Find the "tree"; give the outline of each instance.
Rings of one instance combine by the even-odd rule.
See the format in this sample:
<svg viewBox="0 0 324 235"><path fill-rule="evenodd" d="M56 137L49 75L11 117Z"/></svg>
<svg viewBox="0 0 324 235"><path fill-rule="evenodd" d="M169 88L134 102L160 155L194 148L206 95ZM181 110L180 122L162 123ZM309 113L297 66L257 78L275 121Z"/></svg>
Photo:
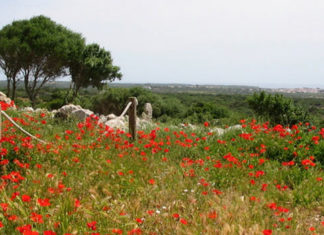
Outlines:
<svg viewBox="0 0 324 235"><path fill-rule="evenodd" d="M254 93L252 96L248 97L248 103L251 109L260 117L262 117L268 120L273 124L292 125L301 122L309 121L309 114L301 106L295 105L292 99L287 98L282 95L276 94L275 95L267 94L263 91L259 93Z"/></svg>
<svg viewBox="0 0 324 235"><path fill-rule="evenodd" d="M19 61L19 57L18 53L20 45L20 41L18 37L15 36L18 28L14 28L7 26L0 31L0 67L3 71L7 79L7 96L14 100L15 97L16 85L21 67ZM11 88L12 85L12 90Z"/></svg>
<svg viewBox="0 0 324 235"><path fill-rule="evenodd" d="M23 79L26 92L33 106L35 106L36 98L41 88L48 82L58 77L68 75L68 69L72 58L78 57L82 52L85 43L80 34L75 33L56 23L44 16L39 16L26 20L15 21L11 24L4 27L0 32L0 55L1 65L7 77L9 88L11 80L14 85L18 74ZM12 87L14 93L15 87ZM14 58L16 62L14 63Z"/></svg>
<svg viewBox="0 0 324 235"><path fill-rule="evenodd" d="M101 89L105 81L113 81L116 79L121 79L122 75L119 71L120 69L119 67L112 64L113 60L112 60L110 52L101 47L97 44L90 44L85 47L80 57L73 57L77 60L71 60L70 68L70 72L72 80L73 97L76 97L81 87L85 87L92 86Z"/></svg>

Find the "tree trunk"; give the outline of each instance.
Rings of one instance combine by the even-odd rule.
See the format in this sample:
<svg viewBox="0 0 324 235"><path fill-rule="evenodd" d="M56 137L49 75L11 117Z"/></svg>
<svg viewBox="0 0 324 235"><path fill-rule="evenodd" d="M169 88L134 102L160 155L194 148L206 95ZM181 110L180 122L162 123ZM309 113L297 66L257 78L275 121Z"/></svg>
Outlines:
<svg viewBox="0 0 324 235"><path fill-rule="evenodd" d="M17 83L16 79L13 80L12 89L11 100L15 100L16 94L16 87Z"/></svg>
<svg viewBox="0 0 324 235"><path fill-rule="evenodd" d="M81 87L81 86L76 83L74 83L73 86L72 91L73 89L73 93L71 102L75 100L74 99L78 96L79 91Z"/></svg>
<svg viewBox="0 0 324 235"><path fill-rule="evenodd" d="M7 97L10 97L11 93L10 95L11 92L11 88L10 90L11 86L11 78L8 78L7 76L7 95L6 93Z"/></svg>
<svg viewBox="0 0 324 235"><path fill-rule="evenodd" d="M25 70L24 77L24 82L25 90L29 99L31 101L33 108L35 104L33 100L33 96L31 90L30 92L29 83L29 75L30 71L28 69L26 72Z"/></svg>
<svg viewBox="0 0 324 235"><path fill-rule="evenodd" d="M33 96L32 95L30 99L32 107L35 108L36 104L36 98Z"/></svg>

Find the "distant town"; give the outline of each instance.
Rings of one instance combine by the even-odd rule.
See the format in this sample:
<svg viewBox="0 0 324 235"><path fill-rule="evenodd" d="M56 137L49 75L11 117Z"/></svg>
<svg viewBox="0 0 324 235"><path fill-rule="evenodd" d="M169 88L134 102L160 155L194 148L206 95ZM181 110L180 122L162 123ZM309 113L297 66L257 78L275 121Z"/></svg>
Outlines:
<svg viewBox="0 0 324 235"><path fill-rule="evenodd" d="M316 88L309 88L303 87L305 88L283 88L271 89L266 89L269 90L272 92L289 93L324 93L324 89Z"/></svg>
<svg viewBox="0 0 324 235"><path fill-rule="evenodd" d="M238 94L250 94L255 92L264 91L271 93L299 94L312 95L317 95L324 96L324 88L311 88L307 87L297 88L264 88L256 86L240 85L212 85L208 84L204 85L195 84L161 83L127 83L113 82L106 84L110 87L141 87L150 90L154 92L169 93L179 93L183 92L202 93L215 93ZM64 81L61 80L57 81L52 81L45 85L47 87L57 88L61 88L66 89L70 87L70 81ZM0 80L0 89L5 90L7 84L6 80ZM23 84L22 81L18 81L17 87L23 88Z"/></svg>

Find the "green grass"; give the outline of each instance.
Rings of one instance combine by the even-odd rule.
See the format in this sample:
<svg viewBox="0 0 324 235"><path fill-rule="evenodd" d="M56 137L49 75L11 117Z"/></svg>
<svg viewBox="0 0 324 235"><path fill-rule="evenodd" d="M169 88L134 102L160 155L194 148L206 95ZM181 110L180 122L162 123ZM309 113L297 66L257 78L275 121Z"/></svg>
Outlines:
<svg viewBox="0 0 324 235"><path fill-rule="evenodd" d="M315 155L324 142L319 130L303 124L290 131L281 127L271 128L255 122L246 123L243 129L229 131L223 136L218 136L202 125L197 130L173 128L166 125L156 125L154 129L140 130L136 141L132 143L128 134L119 130L109 130L92 120L79 124L72 120L62 121L53 120L47 113L43 118L41 114L27 115L10 111L11 116L19 117L18 122L25 123L24 128L50 143L43 145L28 139L6 121L2 125L3 134L2 145L8 152L1 160L8 159L9 163L1 167L0 220L3 226L0 230L0 234L19 234L18 230L27 225L35 232L42 234L46 231L51 231L57 234L120 234L261 234L266 230L271 230L275 234L301 234L324 233L324 212L323 205L324 201L322 160ZM41 206L37 199L49 199L50 205ZM15 171L25 178L18 181ZM30 201L26 200L23 195L30 195ZM313 136L320 136L317 144ZM312 226L316 231L309 231Z"/></svg>

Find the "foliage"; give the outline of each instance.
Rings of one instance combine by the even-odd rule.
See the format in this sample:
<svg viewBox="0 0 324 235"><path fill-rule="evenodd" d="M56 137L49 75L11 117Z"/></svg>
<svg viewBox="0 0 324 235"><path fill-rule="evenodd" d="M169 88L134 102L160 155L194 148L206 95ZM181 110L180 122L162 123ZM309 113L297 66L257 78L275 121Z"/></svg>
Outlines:
<svg viewBox="0 0 324 235"><path fill-rule="evenodd" d="M79 48L83 45L84 40L80 35L69 30L62 26L57 24L48 18L43 16L38 16L27 20L23 20L15 21L11 24L4 27L0 32L0 51L2 63L6 65L6 71L11 71L7 75L9 80L16 81L17 76L23 78L26 92L33 106L35 106L36 98L43 85L57 77L66 75L67 64L72 55L75 55L75 50L80 50ZM11 62L15 59L15 63Z"/></svg>
<svg viewBox="0 0 324 235"><path fill-rule="evenodd" d="M185 116L191 121L195 122L196 123L203 123L204 121L208 121L221 118L228 117L229 113L227 109L223 107L218 107L220 106L215 103L209 102L197 102L192 105L187 111Z"/></svg>
<svg viewBox="0 0 324 235"><path fill-rule="evenodd" d="M301 106L295 105L292 99L286 98L282 95L276 94L275 95L267 94L263 91L259 93L254 93L252 96L248 97L248 103L250 107L258 116L270 121L273 124L291 125L295 124L299 122L305 122L309 121L309 115Z"/></svg>
<svg viewBox="0 0 324 235"><path fill-rule="evenodd" d="M139 103L138 106L138 114L141 114L145 103L151 103L153 110L153 117L165 122L178 120L180 122L185 120L189 122L198 123L205 121L211 121L215 119L227 117L229 116L229 111L224 107L211 102L193 102L193 104L188 105L176 96L169 95L161 95L142 88L135 87L133 88L110 88L93 97L92 104L93 104L91 109L98 113L106 114L111 113L120 114L127 103L129 97L137 97Z"/></svg>
<svg viewBox="0 0 324 235"><path fill-rule="evenodd" d="M97 44L91 44L86 46L85 46L78 56L73 56L71 59L69 68L72 79L73 85L73 97L77 95L81 87L85 87L92 86L98 88L102 88L104 82L109 81L113 81L116 79L121 79L122 75L119 67L112 65L112 59L109 51L107 51L103 48L102 48Z"/></svg>
<svg viewBox="0 0 324 235"><path fill-rule="evenodd" d="M75 99L77 96L80 88L91 86L101 88L105 82L121 78L120 68L112 64L112 59L110 53L96 44L85 45L85 39L79 34L75 33L43 16L39 16L26 20L15 21L11 24L4 27L0 32L0 66L7 77L7 90L11 95L14 100L17 83L21 78L24 82L24 87L28 96L33 106L36 106L36 98L39 93L41 88L47 83L54 80L58 77L67 75L71 75L73 94L67 93L65 97L65 103Z"/></svg>

